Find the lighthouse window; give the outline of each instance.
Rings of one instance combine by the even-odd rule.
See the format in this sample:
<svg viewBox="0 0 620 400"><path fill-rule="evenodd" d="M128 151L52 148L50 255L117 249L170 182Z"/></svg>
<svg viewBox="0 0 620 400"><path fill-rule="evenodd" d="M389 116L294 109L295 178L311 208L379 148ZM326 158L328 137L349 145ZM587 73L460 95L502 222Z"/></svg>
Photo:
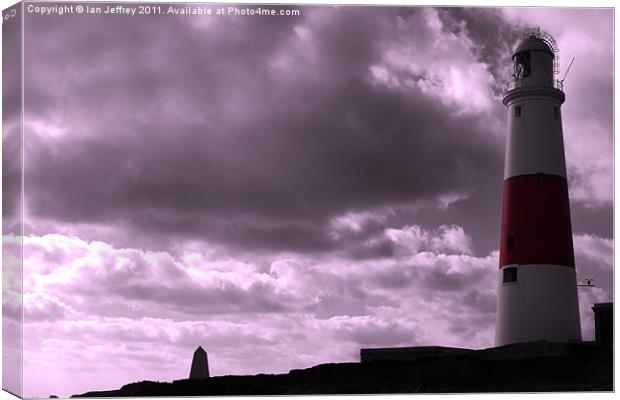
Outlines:
<svg viewBox="0 0 620 400"><path fill-rule="evenodd" d="M516 106L515 109L515 118L521 118L521 106Z"/></svg>
<svg viewBox="0 0 620 400"><path fill-rule="evenodd" d="M554 106L554 116L556 120L559 120L560 118L560 108L556 106Z"/></svg>
<svg viewBox="0 0 620 400"><path fill-rule="evenodd" d="M516 54L514 58L514 68L513 75L516 81L527 77L531 75L530 52L525 52L521 52Z"/></svg>
<svg viewBox="0 0 620 400"><path fill-rule="evenodd" d="M512 250L514 247L514 237L512 236L508 236L507 239L507 248L508 250Z"/></svg>
<svg viewBox="0 0 620 400"><path fill-rule="evenodd" d="M503 270L503 282L504 284L517 282L517 267L508 267Z"/></svg>

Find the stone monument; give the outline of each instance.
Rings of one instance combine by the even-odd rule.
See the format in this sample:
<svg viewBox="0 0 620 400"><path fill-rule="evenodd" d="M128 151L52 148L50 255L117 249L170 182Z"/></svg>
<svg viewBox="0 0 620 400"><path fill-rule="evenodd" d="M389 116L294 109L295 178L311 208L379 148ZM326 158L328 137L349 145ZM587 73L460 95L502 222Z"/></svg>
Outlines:
<svg viewBox="0 0 620 400"><path fill-rule="evenodd" d="M200 346L195 350L193 357L189 379L197 379L208 378L209 376L208 360L206 351Z"/></svg>

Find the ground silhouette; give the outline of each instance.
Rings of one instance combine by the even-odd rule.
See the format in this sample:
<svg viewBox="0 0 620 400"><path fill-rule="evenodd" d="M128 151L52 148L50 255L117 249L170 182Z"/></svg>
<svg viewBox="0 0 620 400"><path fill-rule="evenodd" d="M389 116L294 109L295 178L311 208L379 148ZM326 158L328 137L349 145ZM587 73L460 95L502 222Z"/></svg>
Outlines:
<svg viewBox="0 0 620 400"><path fill-rule="evenodd" d="M186 379L169 382L156 382L146 381L128 384L117 390L84 393L72 397L164 396L251 395L414 393L505 392L592 391L613 391L613 348L592 343L560 343L532 342L473 351L460 354L437 355L419 358L414 361L381 361L357 363L322 364L307 369L293 370L286 374L261 374L253 376L220 376L202 379Z"/></svg>

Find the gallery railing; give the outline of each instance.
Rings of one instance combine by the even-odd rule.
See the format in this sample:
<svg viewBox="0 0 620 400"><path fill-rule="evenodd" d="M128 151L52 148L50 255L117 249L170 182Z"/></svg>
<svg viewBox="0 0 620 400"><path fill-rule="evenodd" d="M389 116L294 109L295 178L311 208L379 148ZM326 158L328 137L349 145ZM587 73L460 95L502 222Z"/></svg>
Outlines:
<svg viewBox="0 0 620 400"><path fill-rule="evenodd" d="M529 87L537 87L535 86L544 87L552 87L559 90L563 91L563 82L559 80L555 80L540 78L524 78L517 81L506 82L505 92L512 90L516 88Z"/></svg>

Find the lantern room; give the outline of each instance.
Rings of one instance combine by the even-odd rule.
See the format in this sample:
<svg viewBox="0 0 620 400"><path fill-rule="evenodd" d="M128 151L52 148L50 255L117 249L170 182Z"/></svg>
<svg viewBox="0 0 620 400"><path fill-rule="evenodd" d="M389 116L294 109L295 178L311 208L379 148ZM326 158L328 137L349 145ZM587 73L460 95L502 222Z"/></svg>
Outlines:
<svg viewBox="0 0 620 400"><path fill-rule="evenodd" d="M512 57L513 63L513 70L512 74L513 80L512 88L516 88L526 86L540 86L555 87L555 76L558 72L558 66L559 58L556 44L554 39L548 34L538 29L527 30L524 36L524 38L515 51Z"/></svg>

